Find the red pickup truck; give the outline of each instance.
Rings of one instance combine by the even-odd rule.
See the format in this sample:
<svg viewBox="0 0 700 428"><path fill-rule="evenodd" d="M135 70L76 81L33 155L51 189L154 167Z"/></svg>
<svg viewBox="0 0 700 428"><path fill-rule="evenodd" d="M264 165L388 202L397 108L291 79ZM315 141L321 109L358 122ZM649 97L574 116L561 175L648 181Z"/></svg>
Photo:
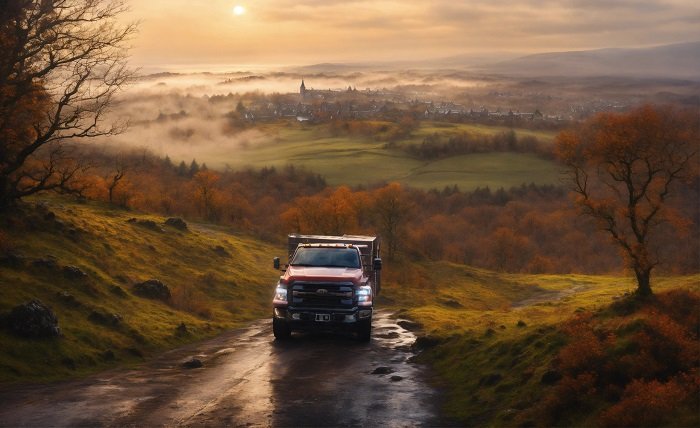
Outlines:
<svg viewBox="0 0 700 428"><path fill-rule="evenodd" d="M288 339L293 331L352 331L363 341L370 341L374 299L380 291L380 275L382 263L379 253L380 241L378 237L349 235L335 236L299 235L288 235L289 262L285 267L276 287L273 302L273 332L276 339ZM274 258L274 268L280 269L279 258Z"/></svg>

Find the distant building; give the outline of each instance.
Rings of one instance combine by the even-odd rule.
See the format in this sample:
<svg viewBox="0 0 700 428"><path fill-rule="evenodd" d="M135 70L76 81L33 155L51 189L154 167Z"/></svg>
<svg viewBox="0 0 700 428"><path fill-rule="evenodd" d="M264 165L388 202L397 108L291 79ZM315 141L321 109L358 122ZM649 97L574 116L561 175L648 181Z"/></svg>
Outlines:
<svg viewBox="0 0 700 428"><path fill-rule="evenodd" d="M300 94L303 100L304 99L306 98L306 89L305 84L303 78L300 87Z"/></svg>

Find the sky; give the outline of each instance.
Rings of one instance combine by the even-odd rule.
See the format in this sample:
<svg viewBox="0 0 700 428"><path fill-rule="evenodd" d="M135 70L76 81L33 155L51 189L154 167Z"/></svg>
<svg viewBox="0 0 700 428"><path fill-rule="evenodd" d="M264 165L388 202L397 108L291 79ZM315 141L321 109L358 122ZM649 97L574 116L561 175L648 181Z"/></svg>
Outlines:
<svg viewBox="0 0 700 428"><path fill-rule="evenodd" d="M139 21L139 32L132 42L132 63L144 66L171 64L301 65L330 62L374 62L440 58L461 55L489 56L501 53L520 54L616 47L640 47L700 40L700 0L422 0L379 1L355 0L129 0L130 12L121 18L126 21Z"/></svg>

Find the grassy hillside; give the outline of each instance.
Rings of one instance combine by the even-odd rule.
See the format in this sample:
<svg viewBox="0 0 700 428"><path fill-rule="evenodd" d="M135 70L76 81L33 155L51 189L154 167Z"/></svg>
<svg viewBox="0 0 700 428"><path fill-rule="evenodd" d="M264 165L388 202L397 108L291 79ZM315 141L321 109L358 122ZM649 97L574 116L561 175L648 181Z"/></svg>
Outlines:
<svg viewBox="0 0 700 428"><path fill-rule="evenodd" d="M456 156L442 160L424 161L412 157L399 147L403 145L420 144L426 136L436 133L445 137L463 132L479 135L491 135L504 132L506 128L471 124L423 123L409 138L398 141L396 148L385 148L384 142L359 135L330 136L328 127L323 125L313 126L284 122L257 126L258 135L235 152L214 153L210 158L197 159L217 168L227 165L235 168L294 165L306 168L325 177L330 185L355 185L395 181L424 189L439 188L456 184L463 190L471 190L477 187L508 188L531 182L538 184L555 184L559 182L558 170L555 163L525 153L487 153ZM517 136L535 136L545 142L551 142L554 134L550 132L516 129Z"/></svg>
<svg viewBox="0 0 700 428"><path fill-rule="evenodd" d="M662 310L652 306L650 310L610 316L610 303L624 301L623 295L634 290L634 284L627 278L610 276L560 275L519 275L501 274L448 263L404 267L400 274L394 270L384 292L385 302L397 308L400 317L413 319L420 326L418 347L424 349L418 359L435 367L438 383L446 392L445 410L450 416L469 425L596 425L599 421L592 416L619 397L603 397L610 392L593 393L586 405L571 401L558 419L543 420L538 413L553 413L551 409L540 410L542 400L552 406L552 395L561 396L564 387L547 379L561 365L559 353L567 343L585 338L584 332L568 335L561 327L577 316L584 314L596 314L591 328L612 332L620 341L602 358L603 364L613 364L626 353L637 352L636 333ZM685 277L657 278L655 285L656 292L662 294L670 290L700 291L700 274ZM691 415L668 412L673 419L665 423L687 424Z"/></svg>
<svg viewBox="0 0 700 428"><path fill-rule="evenodd" d="M268 245L229 233L226 229L190 223L185 231L163 225L165 218L115 210L96 204L75 204L62 199L34 200L22 213L0 219L1 249L20 258L13 263L0 263L0 314L7 313L12 307L37 298L56 313L63 336L53 339L20 339L0 329L0 381L56 379L97 370L119 363L135 362L154 352L218 333L247 321L268 315L271 289L277 275L271 267L271 256L280 252ZM133 293L134 283L157 278L169 287L173 297L167 302L140 297ZM64 272L64 266L75 266L88 275L84 278L72 278ZM176 329L181 323L185 323L186 331Z"/></svg>
<svg viewBox="0 0 700 428"><path fill-rule="evenodd" d="M457 421L471 425L543 425L646 424L697 425L697 418L686 402L697 396L700 382L697 371L700 275L654 279L659 300L636 308L624 296L635 289L632 280L618 276L503 274L446 262L416 263L386 263L384 287L378 306L396 310L399 317L412 320L419 336L416 347L423 350L417 359L434 367L438 385L446 392L445 411ZM59 198L32 201L18 214L0 218L0 256L10 254L14 258L0 257L0 316L28 300L39 299L56 313L63 336L49 339L22 339L0 328L0 382L57 380L100 370L119 364L132 364L159 351L213 335L253 319L269 316L269 298L277 273L269 267L271 257L284 251L214 226L190 223L185 231L163 224L166 218L116 210L94 203L78 204ZM148 279L160 279L173 293L167 302L137 296L133 285ZM653 410L648 419L627 421L626 415L644 414L638 408ZM65 274L70 265L87 274L82 278ZM663 398L655 401L642 394L649 389ZM668 411L663 405L681 403ZM666 293L683 289L691 294Z"/></svg>

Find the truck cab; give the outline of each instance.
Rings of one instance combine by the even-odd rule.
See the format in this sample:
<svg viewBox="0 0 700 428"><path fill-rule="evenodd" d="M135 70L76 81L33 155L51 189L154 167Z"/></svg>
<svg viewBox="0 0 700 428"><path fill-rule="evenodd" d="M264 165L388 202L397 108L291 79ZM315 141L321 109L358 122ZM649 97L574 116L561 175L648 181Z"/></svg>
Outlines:
<svg viewBox="0 0 700 428"><path fill-rule="evenodd" d="M276 339L286 339L295 331L352 331L363 341L370 341L374 299L379 292L381 264L378 238L367 236L347 236L288 235L289 260L276 286L273 301L273 332ZM275 258L274 265L279 270L279 259Z"/></svg>

